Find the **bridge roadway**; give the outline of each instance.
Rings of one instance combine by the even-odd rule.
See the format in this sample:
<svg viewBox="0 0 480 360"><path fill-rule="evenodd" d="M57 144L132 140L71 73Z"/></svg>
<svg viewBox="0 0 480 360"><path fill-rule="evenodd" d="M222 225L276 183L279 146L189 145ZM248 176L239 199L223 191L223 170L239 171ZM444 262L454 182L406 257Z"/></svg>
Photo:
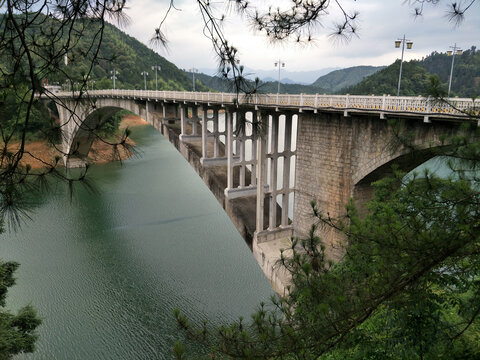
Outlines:
<svg viewBox="0 0 480 360"><path fill-rule="evenodd" d="M478 115L480 100L450 99L453 106L429 98L411 97L333 95L257 95L247 98L235 94L162 91L100 90L88 92L79 98L77 93L58 93L49 95L56 102L62 128L66 166L83 165L93 140L91 130L119 109L127 109L144 118L171 141L197 171L223 206L242 235L251 245L255 257L277 292L284 293L288 277L274 266L281 248L287 247L290 236L306 236L313 220L310 202L314 199L321 211L333 217L341 217L345 211L344 205L352 198L363 213L366 202L374 196L371 183L389 173L394 163L404 170L409 171L435 155L435 149L448 145L441 139L463 131L460 124L470 121L475 128L478 122L467 116L465 111ZM403 131L409 132L412 146L392 146L395 130L386 118L400 119ZM334 247L343 236L332 229L319 229L319 234L325 243L332 245L330 254L334 259L342 255ZM245 122L263 124L257 134L250 125L243 126Z"/></svg>

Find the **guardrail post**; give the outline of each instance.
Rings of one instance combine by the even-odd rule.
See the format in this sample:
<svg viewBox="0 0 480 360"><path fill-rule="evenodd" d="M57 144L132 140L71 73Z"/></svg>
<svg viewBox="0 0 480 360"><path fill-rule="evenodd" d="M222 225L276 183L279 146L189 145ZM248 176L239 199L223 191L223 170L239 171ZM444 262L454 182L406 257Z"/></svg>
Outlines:
<svg viewBox="0 0 480 360"><path fill-rule="evenodd" d="M385 115L384 112L385 108L386 96L387 95L383 94L382 101L382 112L380 114L380 119L385 119Z"/></svg>
<svg viewBox="0 0 480 360"><path fill-rule="evenodd" d="M349 94L346 94L345 107L344 113L344 117L347 117L348 115L348 110L347 110L349 106Z"/></svg>
<svg viewBox="0 0 480 360"><path fill-rule="evenodd" d="M301 93L300 96L300 106L303 107L304 101L303 97L303 93Z"/></svg>
<svg viewBox="0 0 480 360"><path fill-rule="evenodd" d="M427 115L425 115L424 118L424 123L431 123L431 121L429 119L429 115L431 112L431 96L429 95L427 99L427 104L426 109Z"/></svg>
<svg viewBox="0 0 480 360"><path fill-rule="evenodd" d="M318 94L315 94L315 98L314 107L317 108L318 108Z"/></svg>
<svg viewBox="0 0 480 360"><path fill-rule="evenodd" d="M256 141L257 141L257 188L256 211L256 233L262 232L264 227L264 211L265 189L265 185L267 177L266 164L267 160L266 157L266 137L258 136ZM267 119L263 119L260 111L257 111L257 121L261 122L269 119L267 114Z"/></svg>

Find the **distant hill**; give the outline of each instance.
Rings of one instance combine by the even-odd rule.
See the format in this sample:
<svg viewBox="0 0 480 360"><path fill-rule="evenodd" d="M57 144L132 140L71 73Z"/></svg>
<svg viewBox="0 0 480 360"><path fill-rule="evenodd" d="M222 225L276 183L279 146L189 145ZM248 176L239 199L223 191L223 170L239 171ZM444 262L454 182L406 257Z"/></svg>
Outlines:
<svg viewBox="0 0 480 360"><path fill-rule="evenodd" d="M309 85L319 77L327 74L334 70L338 70L338 67L330 68L325 68L308 71L289 71L288 62L286 67L281 69L281 82L290 82L305 85ZM246 66L245 68L244 75L251 80L253 80L257 77L265 82L272 81L276 81L278 78L278 68L274 68L272 63L272 69L268 70L254 69ZM217 69L205 68L199 68L199 71L210 76L217 74Z"/></svg>
<svg viewBox="0 0 480 360"><path fill-rule="evenodd" d="M234 92L235 90L232 86L232 84L224 79L217 76L211 76L201 73L197 73L199 74L195 74L195 78L202 82L205 86L219 92ZM281 93L294 94L304 93L309 94L314 94L315 92L319 92L319 89L308 85L294 84L287 84L281 83L280 90ZM258 88L258 93L277 93L278 85L278 81L260 81ZM254 82L251 80L252 87L254 86ZM191 73L188 73L189 77L191 77Z"/></svg>
<svg viewBox="0 0 480 360"><path fill-rule="evenodd" d="M326 89L330 93L338 92L344 89L352 86L358 83L368 76L382 70L385 66L357 66L333 71L326 75L322 76L310 85L316 88Z"/></svg>
<svg viewBox="0 0 480 360"><path fill-rule="evenodd" d="M448 89L448 84L452 59L453 58L444 53L434 52L421 60L413 60L408 62L404 62L403 67L400 95L409 96L428 95L430 86L430 76L434 75L438 76L445 91ZM451 92L450 96L469 97L476 97L480 96L480 54L473 45L471 48L456 56L455 60ZM371 94L380 95L384 94L397 95L397 90L400 62L398 59L396 62L384 69L372 75L367 77L359 83L343 91L352 94Z"/></svg>

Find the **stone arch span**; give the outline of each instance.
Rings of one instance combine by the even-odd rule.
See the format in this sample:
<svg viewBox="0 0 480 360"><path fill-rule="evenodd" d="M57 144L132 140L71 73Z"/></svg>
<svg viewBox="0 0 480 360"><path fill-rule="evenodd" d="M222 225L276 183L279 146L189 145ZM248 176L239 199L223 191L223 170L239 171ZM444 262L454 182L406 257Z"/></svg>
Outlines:
<svg viewBox="0 0 480 360"><path fill-rule="evenodd" d="M361 212L365 210L364 205L375 194L371 183L388 174L393 164L397 164L402 170L409 171L435 155L435 149L448 145L442 140L463 131L459 122L437 120L431 123L424 123L422 118L402 118L402 132L409 135L409 146L395 146L395 128L386 120L374 115L352 114L348 117L338 114L325 112L317 114L300 114L297 137L296 191L295 196L294 222L295 232L300 236L307 236L313 221L310 201L315 200L320 211L334 218L344 216L345 206L350 198L354 199ZM336 243L341 236L329 228L319 235L327 242Z"/></svg>
<svg viewBox="0 0 480 360"><path fill-rule="evenodd" d="M60 117L60 121L62 136L62 144L64 155L64 162L67 167L80 167L85 166L87 156L96 137L95 130L113 115L120 110L127 110L145 119L154 126L158 125L156 119L159 115L157 108L161 108L162 104L150 104L144 100L117 98L87 98L79 100L71 100L67 99L61 103L57 103L57 107Z"/></svg>

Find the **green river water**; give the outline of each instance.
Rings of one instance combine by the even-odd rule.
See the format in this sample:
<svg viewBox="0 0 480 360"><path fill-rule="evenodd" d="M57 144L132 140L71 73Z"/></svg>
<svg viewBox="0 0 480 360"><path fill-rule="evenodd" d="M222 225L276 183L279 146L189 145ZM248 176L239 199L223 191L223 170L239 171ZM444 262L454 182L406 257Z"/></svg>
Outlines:
<svg viewBox="0 0 480 360"><path fill-rule="evenodd" d="M153 128L145 126L135 129L133 136L142 157L126 160L123 166L112 164L93 166L90 173L99 191L96 195L78 187L71 204L64 183L59 184L43 199L32 215L32 221L27 221L17 233L7 232L0 236L0 255L3 260L13 260L21 264L16 276L17 284L8 292L7 305L12 311L31 302L43 320L35 354L17 355L17 359L173 359L172 347L176 339L185 339L172 314L174 308L179 308L196 323L206 319L214 326L242 316L248 317L262 300L267 300L273 291L248 248L212 194L190 166L170 143ZM186 348L195 355L199 349L193 344Z"/></svg>

